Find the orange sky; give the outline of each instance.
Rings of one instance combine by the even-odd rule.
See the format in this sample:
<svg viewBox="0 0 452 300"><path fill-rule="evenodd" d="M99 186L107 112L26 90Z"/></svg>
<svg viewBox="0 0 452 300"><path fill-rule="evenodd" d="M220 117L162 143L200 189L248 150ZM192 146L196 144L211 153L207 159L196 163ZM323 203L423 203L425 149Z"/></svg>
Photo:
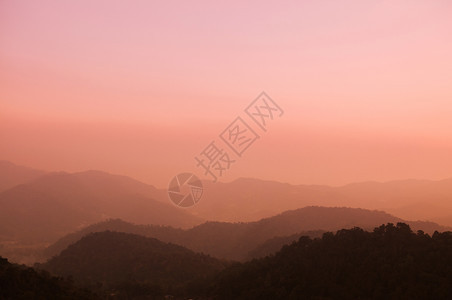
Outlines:
<svg viewBox="0 0 452 300"><path fill-rule="evenodd" d="M243 176L298 183L341 184L355 181L406 178L443 178L452 176L452 51L452 4L448 1L329 1L230 1L221 3L210 1L132 1L4 1L0 3L0 159L44 169L73 171L95 169L128 175L162 187L180 171L201 172L196 167L194 157L226 128L261 91L265 90L284 110L285 114L270 125L269 129L222 178L227 181Z"/></svg>

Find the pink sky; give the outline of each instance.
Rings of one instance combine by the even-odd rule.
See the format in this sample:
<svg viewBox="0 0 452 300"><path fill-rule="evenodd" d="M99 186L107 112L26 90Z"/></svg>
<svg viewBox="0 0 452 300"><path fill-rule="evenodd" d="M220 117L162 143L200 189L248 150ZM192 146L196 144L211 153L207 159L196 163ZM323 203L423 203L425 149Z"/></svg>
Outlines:
<svg viewBox="0 0 452 300"><path fill-rule="evenodd" d="M264 89L285 111L284 116L272 123L269 129L222 178L227 181L244 176L298 183L310 183L338 185L356 181L407 178L425 178L438 179L452 176L452 20L452 4L448 1L246 1L130 1L14 1L2 0L0 7L0 158L42 169L74 171L96 169L128 175L161 187L166 186L171 177L181 171L200 172L193 158L218 135Z"/></svg>

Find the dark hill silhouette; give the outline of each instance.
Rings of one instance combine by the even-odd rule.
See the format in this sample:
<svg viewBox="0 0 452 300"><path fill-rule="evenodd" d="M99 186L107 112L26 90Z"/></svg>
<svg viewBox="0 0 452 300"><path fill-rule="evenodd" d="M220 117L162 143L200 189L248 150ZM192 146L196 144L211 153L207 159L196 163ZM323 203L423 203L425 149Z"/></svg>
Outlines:
<svg viewBox="0 0 452 300"><path fill-rule="evenodd" d="M283 238L283 242L290 242L302 235L317 237L324 231L334 231L344 228L351 228L358 226L370 230L376 226L390 222L401 222L401 219L379 211L372 211L361 209L314 207L307 207L298 210L288 211L274 217L263 219L257 222L241 223L207 222L188 230L176 229L170 227L158 226L135 225L119 220L111 220L90 226L84 229L66 236L49 247L46 251L46 258L56 255L71 244L79 240L86 234L107 230L132 233L155 238L163 241L181 245L197 252L202 252L220 258L235 260L244 260L254 256L253 251L271 238L292 236L292 240ZM448 229L433 223L419 222L409 222L413 228L432 233L436 230L443 231ZM279 250L277 243L273 243L273 251Z"/></svg>
<svg viewBox="0 0 452 300"><path fill-rule="evenodd" d="M45 264L37 266L58 274L73 276L76 282L92 286L100 286L97 282L101 281L103 290L121 297L131 298L132 293L141 297L161 297L169 292L179 299L369 299L452 299L452 232L434 232L432 236L421 231L413 232L408 224L402 223L389 223L367 231L357 227L339 230L335 233L327 232L320 238L312 239L303 235L297 241L285 246L275 254L243 263L228 264L201 254L197 254L182 247L137 235L109 231L90 234L66 249L62 253Z"/></svg>
<svg viewBox="0 0 452 300"><path fill-rule="evenodd" d="M127 177L114 175L97 171L89 171L71 174L65 173L53 173L47 174L29 183L22 184L0 193L0 239L33 242L51 242L66 234L89 224L110 218L121 218L128 221L138 223L170 225L176 227L189 227L202 223L200 219L170 204L151 199L150 195L158 196L159 191L153 187L136 181Z"/></svg>
<svg viewBox="0 0 452 300"><path fill-rule="evenodd" d="M408 225L399 222L396 226L392 224L379 226L372 232L367 232L359 228L338 231L336 234L326 232L321 239L313 240L307 237L301 237L297 242L285 247L276 255L229 267L197 294L207 294L214 299L452 299L452 232L434 233L432 237L421 232L413 233Z"/></svg>
<svg viewBox="0 0 452 300"><path fill-rule="evenodd" d="M17 185L29 182L45 174L45 171L35 169L23 166L20 166L8 161L0 160L0 192L4 191Z"/></svg>
<svg viewBox="0 0 452 300"><path fill-rule="evenodd" d="M75 243L85 236L92 233L108 231L121 232L156 238L162 241L168 242L177 240L181 238L181 236L185 234L185 231L179 228L175 228L168 226L144 225L138 225L124 221L120 219L110 219L86 227L78 231L66 235L48 247L44 251L44 257L49 258L57 255L70 245Z"/></svg>
<svg viewBox="0 0 452 300"><path fill-rule="evenodd" d="M75 287L71 281L52 276L48 272L42 271L35 271L34 269L24 266L9 263L7 259L0 257L0 299L72 299L76 300L81 299L102 299L86 289L82 289Z"/></svg>
<svg viewBox="0 0 452 300"><path fill-rule="evenodd" d="M111 286L129 281L150 284L157 284L161 286L170 286L183 285L190 281L207 277L216 273L225 267L226 263L202 254L195 253L181 246L165 243L153 238L149 238L133 234L105 231L90 234L70 246L57 256L39 266L55 274L66 276L72 276L77 281L83 283L103 282Z"/></svg>

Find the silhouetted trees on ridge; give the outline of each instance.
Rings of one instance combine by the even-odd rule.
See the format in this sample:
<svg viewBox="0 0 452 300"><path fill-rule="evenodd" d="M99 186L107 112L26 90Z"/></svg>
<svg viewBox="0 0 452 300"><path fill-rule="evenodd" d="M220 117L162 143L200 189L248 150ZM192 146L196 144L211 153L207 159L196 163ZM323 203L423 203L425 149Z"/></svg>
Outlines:
<svg viewBox="0 0 452 300"><path fill-rule="evenodd" d="M10 264L0 258L0 298L11 299L31 299L23 295L49 295L55 292L53 299L76 299L77 294L82 299L94 299L98 297L112 299L160 299L169 294L181 299L191 298L196 299L452 299L452 232L435 233L430 236L422 231L413 232L406 223L388 224L380 226L369 232L360 228L346 229L324 233L321 238L300 237L297 241L285 246L276 254L242 263L226 263L204 255L195 253L182 247L131 234L107 232L91 234L67 249L47 264L39 266L62 275L73 275L76 283L85 280L84 285L93 288L92 292L75 287L72 281L54 277L48 273Z"/></svg>
<svg viewBox="0 0 452 300"><path fill-rule="evenodd" d="M420 230L414 234L408 225L399 222L397 225L389 224L375 228L373 232L367 232L359 228L340 230L336 233L325 233L321 239L312 239L302 236L298 241L284 247L276 255L233 266L223 271L212 284L210 294L222 299L452 299L452 232L435 233L431 237Z"/></svg>

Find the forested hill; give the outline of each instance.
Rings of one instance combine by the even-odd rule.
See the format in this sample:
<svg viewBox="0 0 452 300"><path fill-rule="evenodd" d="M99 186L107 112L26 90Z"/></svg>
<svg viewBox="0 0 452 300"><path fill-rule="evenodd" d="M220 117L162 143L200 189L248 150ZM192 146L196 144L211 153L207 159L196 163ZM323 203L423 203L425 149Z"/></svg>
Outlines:
<svg viewBox="0 0 452 300"><path fill-rule="evenodd" d="M452 299L452 232L435 233L431 237L421 231L414 233L407 224L398 223L396 227L392 224L380 226L370 233L358 228L323 234L322 238L313 240L307 237L302 237L296 242L283 248L276 255L242 264L238 264L227 269L211 285L210 295L216 299Z"/></svg>
<svg viewBox="0 0 452 300"><path fill-rule="evenodd" d="M407 223L389 223L368 231L358 228L340 230L335 233L327 232L320 238L314 239L304 236L297 241L285 246L276 254L244 263L229 264L202 254L197 254L183 247L132 234L113 232L103 232L90 234L69 247L42 267L56 274L73 276L75 283L87 285L100 295L114 295L113 299L162 299L167 295L174 295L176 299L395 299L452 299L452 232L434 233L430 236L421 231L413 232ZM12 265L0 259L0 300L5 293L14 299L30 299L21 295L47 295L54 290L56 296L51 299L74 299L72 295L81 295L80 300L94 294L75 288L71 283L31 269Z"/></svg>
<svg viewBox="0 0 452 300"><path fill-rule="evenodd" d="M7 259L0 257L0 299L64 299L68 300L101 299L100 297L88 290L75 287L71 281L50 275L47 271L36 271L29 267L9 263Z"/></svg>
<svg viewBox="0 0 452 300"><path fill-rule="evenodd" d="M153 238L149 238L133 234L105 231L106 232L93 233L84 237L76 243L70 246L59 255L49 261L41 267L55 274L65 276L72 276L78 282L84 284L103 282L110 286L130 282L135 282L162 286L162 287L182 285L189 281L214 274L225 267L226 263L205 255L193 252L181 246L165 243Z"/></svg>

